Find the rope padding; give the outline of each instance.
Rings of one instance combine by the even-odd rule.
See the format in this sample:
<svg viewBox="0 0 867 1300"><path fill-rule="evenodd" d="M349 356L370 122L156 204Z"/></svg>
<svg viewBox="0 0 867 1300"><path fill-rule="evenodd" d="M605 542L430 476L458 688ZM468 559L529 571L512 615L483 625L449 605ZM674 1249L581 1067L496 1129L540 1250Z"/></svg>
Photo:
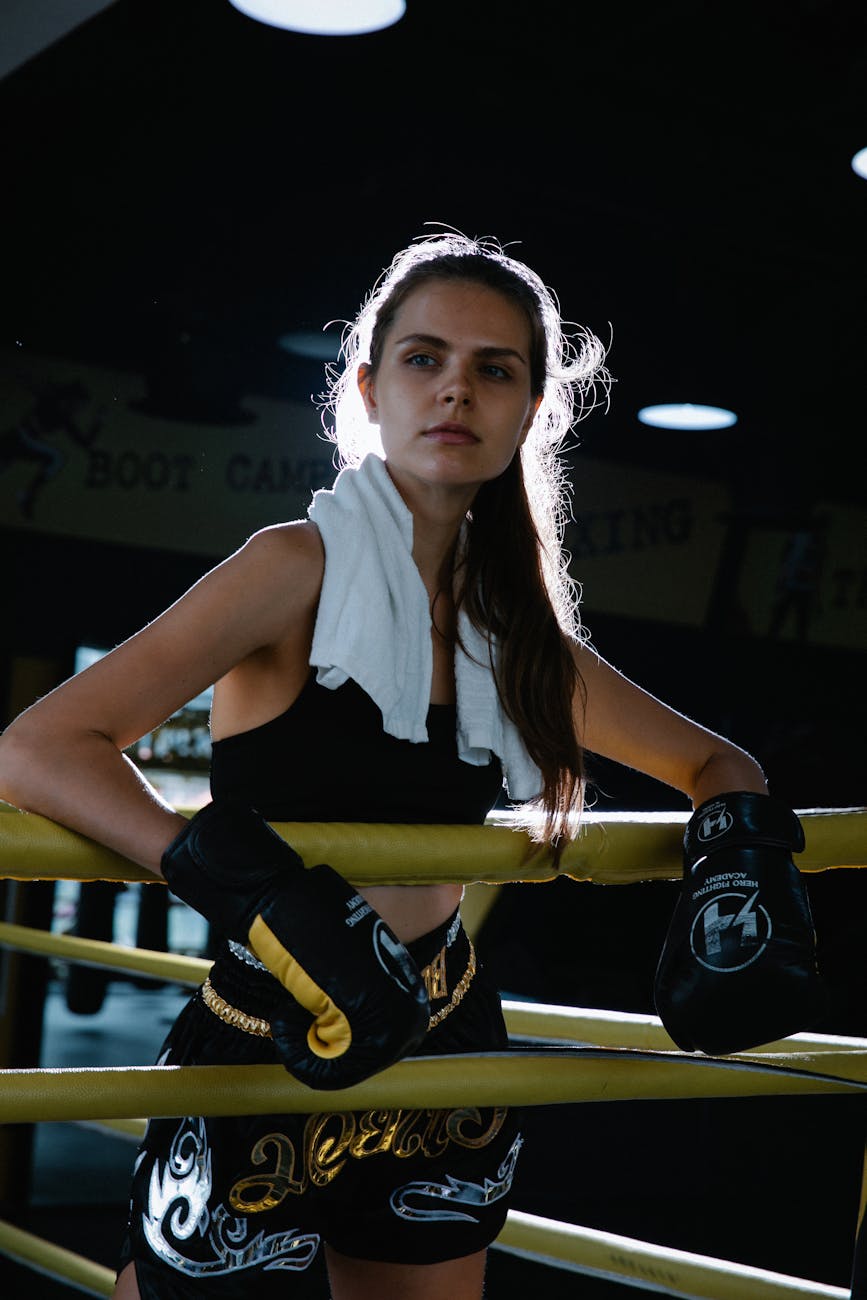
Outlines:
<svg viewBox="0 0 867 1300"><path fill-rule="evenodd" d="M604 1047L670 1051L676 1047L656 1015L503 1000L502 1005L508 1031L511 1037L535 1040L572 1042ZM193 989L202 983L212 967L211 960L132 947L70 935L59 935L35 928L0 922L0 946L126 973L131 971L161 980L169 980ZM761 1053L823 1052L867 1049L867 1038L797 1033L753 1049ZM740 1054L749 1058L752 1052Z"/></svg>
<svg viewBox="0 0 867 1300"><path fill-rule="evenodd" d="M141 1116L172 1117L194 1114L208 1116L400 1108L404 1107L521 1106L582 1102L739 1097L773 1095L859 1094L867 1088L867 1051L792 1053L789 1057L711 1058L674 1053L638 1053L600 1049L563 1048L536 1052L473 1054L407 1059L354 1087L322 1093L297 1082L280 1066L178 1066L16 1069L3 1071L0 1122L133 1118Z"/></svg>
<svg viewBox="0 0 867 1300"><path fill-rule="evenodd" d="M604 884L625 884L654 879L676 880L681 876L681 840L688 813L586 813L580 834L566 848L559 873L552 868L549 853L534 846L526 832L515 829L515 818L506 812L493 815L484 826L444 825L429 826L356 823L274 823L275 828L296 850L308 866L325 861L356 885L456 883L543 882L559 875ZM43 817L0 803L0 877L19 879L75 879L158 882L158 878L110 850ZM799 813L805 829L807 848L796 860L802 872L867 865L867 808L806 810Z"/></svg>
<svg viewBox="0 0 867 1300"><path fill-rule="evenodd" d="M90 966L109 969L121 973L132 972L194 988L201 984L211 969L212 962L206 959L121 945L109 941L90 939L79 936L56 934L52 932L0 921L0 945L20 951L42 956L50 956Z"/></svg>
<svg viewBox="0 0 867 1300"><path fill-rule="evenodd" d="M580 1227L517 1211L510 1211L503 1229L493 1245L498 1249L548 1265L691 1300L791 1300L796 1296L806 1300L849 1300L849 1290L740 1264L670 1248L598 1230Z"/></svg>
<svg viewBox="0 0 867 1300"><path fill-rule="evenodd" d="M695 1300L793 1300L848 1300L848 1290L658 1245L602 1231L567 1224L510 1209L505 1225L492 1247L538 1263ZM114 1289L114 1271L5 1222L0 1222L0 1252L56 1278L69 1281L93 1296L109 1297Z"/></svg>
<svg viewBox="0 0 867 1300"><path fill-rule="evenodd" d="M0 1253L50 1276L70 1283L87 1294L99 1297L110 1297L114 1289L116 1278L115 1271L88 1259L4 1221L0 1221Z"/></svg>

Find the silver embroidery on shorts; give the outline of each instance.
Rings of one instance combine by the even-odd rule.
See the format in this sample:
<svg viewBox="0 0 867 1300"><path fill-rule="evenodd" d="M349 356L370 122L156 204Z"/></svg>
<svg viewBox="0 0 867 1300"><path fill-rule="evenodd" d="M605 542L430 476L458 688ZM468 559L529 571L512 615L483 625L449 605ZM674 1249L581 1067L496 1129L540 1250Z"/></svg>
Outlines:
<svg viewBox="0 0 867 1300"><path fill-rule="evenodd" d="M500 1199L508 1193L512 1184L517 1160L523 1141L519 1134L498 1170L496 1179L492 1180L486 1177L483 1184L462 1180L447 1174L444 1184L423 1180L409 1183L393 1192L390 1199L392 1210L403 1219L434 1221L453 1220L478 1221L478 1215L444 1208L444 1204L482 1207ZM430 1208L406 1204L409 1197L420 1199L429 1198L436 1206Z"/></svg>
<svg viewBox="0 0 867 1300"><path fill-rule="evenodd" d="M267 1270L280 1269L300 1271L307 1268L318 1250L318 1234L299 1232L295 1229L269 1234L249 1229L246 1216L234 1215L221 1203L212 1212L207 1208L212 1189L210 1153L203 1119L189 1118L181 1122L172 1142L168 1160L160 1171L160 1160L155 1160L149 1184L147 1211L141 1216L144 1234L153 1252L173 1268L191 1277L216 1276L259 1266ZM182 1242L195 1236L206 1238L212 1253L209 1259L188 1259L167 1237L166 1228L175 1242Z"/></svg>
<svg viewBox="0 0 867 1300"><path fill-rule="evenodd" d="M258 970L267 972L268 968L260 961L243 945L237 941L229 940L228 945L229 949L234 956L246 964Z"/></svg>

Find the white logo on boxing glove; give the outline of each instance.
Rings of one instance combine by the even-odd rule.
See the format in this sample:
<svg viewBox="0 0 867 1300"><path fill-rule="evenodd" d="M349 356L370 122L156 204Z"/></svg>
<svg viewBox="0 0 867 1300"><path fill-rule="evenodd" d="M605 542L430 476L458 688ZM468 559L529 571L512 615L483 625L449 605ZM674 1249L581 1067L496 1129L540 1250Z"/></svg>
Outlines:
<svg viewBox="0 0 867 1300"><path fill-rule="evenodd" d="M690 949L696 960L707 969L721 973L732 973L753 964L765 951L772 934L771 918L765 908L757 902L758 890L749 894L734 892L719 894L704 905L696 915L690 929Z"/></svg>
<svg viewBox="0 0 867 1300"><path fill-rule="evenodd" d="M402 958L405 952L405 947L392 937L381 918L375 923L372 940L374 952L383 970L406 994L413 991L408 979Z"/></svg>
<svg viewBox="0 0 867 1300"><path fill-rule="evenodd" d="M700 841L705 842L715 839L729 831L733 824L733 817L723 804L711 807L702 818L697 828L697 836Z"/></svg>

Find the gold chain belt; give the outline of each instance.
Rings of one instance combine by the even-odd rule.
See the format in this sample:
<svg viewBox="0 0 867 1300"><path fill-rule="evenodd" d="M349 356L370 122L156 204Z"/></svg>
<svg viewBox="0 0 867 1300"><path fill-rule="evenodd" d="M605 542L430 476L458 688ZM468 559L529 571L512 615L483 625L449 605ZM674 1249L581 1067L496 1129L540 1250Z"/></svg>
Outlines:
<svg viewBox="0 0 867 1300"><path fill-rule="evenodd" d="M261 1037L272 1037L271 1027L269 1022L263 1018L252 1016L233 1006L220 996L213 987L207 976L201 989L202 998L208 1009L224 1022L249 1034Z"/></svg>
<svg viewBox="0 0 867 1300"><path fill-rule="evenodd" d="M218 994L211 983L210 977L206 977L201 989L202 998L207 1008L225 1023L246 1033L261 1037L272 1037L271 1027L268 1021L262 1018L250 1015L233 1006ZM469 940L469 956L467 968L454 989L448 1004L429 1017L428 1032L443 1021L459 1004L468 990L476 972L476 957L472 942ZM444 961L445 948L438 956L437 962Z"/></svg>

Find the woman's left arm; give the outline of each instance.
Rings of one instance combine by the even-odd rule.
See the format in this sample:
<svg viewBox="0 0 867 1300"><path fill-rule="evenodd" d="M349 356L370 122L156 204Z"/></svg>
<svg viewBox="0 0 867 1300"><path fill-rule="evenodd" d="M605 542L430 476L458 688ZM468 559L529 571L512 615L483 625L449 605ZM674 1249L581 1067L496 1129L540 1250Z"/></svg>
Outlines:
<svg viewBox="0 0 867 1300"><path fill-rule="evenodd" d="M761 767L751 755L727 739L694 722L639 687L602 659L590 645L575 645L574 655L586 689L586 707L580 691L575 695L574 718L579 739L584 749L646 774L684 793L695 807L715 795L728 791L748 791L766 795L767 785Z"/></svg>
<svg viewBox="0 0 867 1300"><path fill-rule="evenodd" d="M654 1002L665 1029L682 1051L720 1055L747 1051L817 1024L827 1001L816 963L816 942L806 888L791 857L804 847L803 831L795 814L777 799L768 798L765 778L756 760L733 743L686 718L629 681L585 645L575 651L586 689L586 711L578 691L574 717L584 748L655 777L689 796L695 809L685 828L682 884L654 977Z"/></svg>

